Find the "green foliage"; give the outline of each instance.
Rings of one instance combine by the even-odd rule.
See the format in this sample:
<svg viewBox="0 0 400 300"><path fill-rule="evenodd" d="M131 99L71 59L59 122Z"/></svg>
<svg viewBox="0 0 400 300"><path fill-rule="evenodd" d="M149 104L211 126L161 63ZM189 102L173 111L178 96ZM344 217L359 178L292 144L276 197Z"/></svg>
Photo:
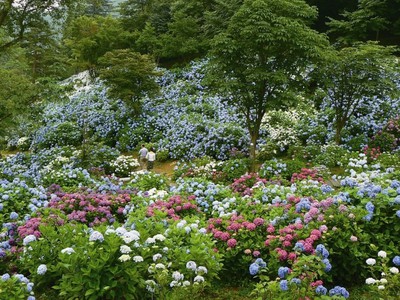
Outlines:
<svg viewBox="0 0 400 300"><path fill-rule="evenodd" d="M33 293L29 292L28 291L27 282L23 282L21 277L17 277L15 273L8 279L4 280L4 279L0 280L0 298L2 299L25 300L31 295L32 297ZM28 289L32 290L32 286ZM33 284L28 282L29 285ZM21 274L17 275L21 276ZM26 279L23 275L24 279Z"/></svg>
<svg viewBox="0 0 400 300"><path fill-rule="evenodd" d="M225 177L227 182L231 182L235 179L240 177L248 172L250 163L249 159L244 158L246 159L237 159L229 160L225 162L224 163L222 170L225 173Z"/></svg>
<svg viewBox="0 0 400 300"><path fill-rule="evenodd" d="M12 66L14 62L6 60L5 66L0 69L0 126L0 132L3 136L8 126L14 124L18 121L20 121L23 115L27 113L30 107L36 99L36 87L24 70L17 65ZM0 62L4 62L0 52ZM6 65L12 63L11 67ZM18 57L14 58L18 60Z"/></svg>
<svg viewBox="0 0 400 300"><path fill-rule="evenodd" d="M294 159L295 160L291 160L271 159L273 160L266 161L262 164L260 168L259 173L262 178L266 178L272 180L290 180L293 174L301 171L301 169L306 166L302 161Z"/></svg>
<svg viewBox="0 0 400 300"><path fill-rule="evenodd" d="M362 0L358 2L357 10L351 12L346 11L342 14L342 18L338 20L337 19L329 18L331 20L327 23L330 28L329 32L338 33L339 35L338 40L343 43L350 44L358 41L377 40L379 36L379 32L386 29L391 25L387 18L389 13L388 8L388 1L374 1Z"/></svg>
<svg viewBox="0 0 400 300"><path fill-rule="evenodd" d="M307 162L311 162L321 151L321 147L318 145L309 145L305 146L297 145L294 145L290 146L287 153L289 157Z"/></svg>
<svg viewBox="0 0 400 300"><path fill-rule="evenodd" d="M213 41L212 52L214 59L214 78L221 87L232 94L231 101L244 115L251 138L252 146L250 150L250 156L255 159L255 149L259 134L261 121L267 110L273 109L284 109L292 104L288 91L294 91L305 67L321 55L321 50L328 45L326 38L308 27L309 22L317 16L317 11L301 0L291 1L282 0L278 1L262 0L244 2L228 22L227 30L217 35Z"/></svg>
<svg viewBox="0 0 400 300"><path fill-rule="evenodd" d="M137 189L141 191L147 191L151 189L160 190L166 190L168 187L168 179L165 175L149 172L137 172L133 174L132 179L127 185L127 187Z"/></svg>
<svg viewBox="0 0 400 300"><path fill-rule="evenodd" d="M377 158L376 163L378 163L384 168L393 168L396 170L400 170L400 154L399 152L395 152L393 153L383 153Z"/></svg>
<svg viewBox="0 0 400 300"><path fill-rule="evenodd" d="M72 57L74 58L74 64L80 69L93 69L97 64L99 58L109 51L120 48L124 45L123 38L123 31L119 20L111 17L93 16L95 17L81 16L72 21L66 31L64 43L70 49Z"/></svg>
<svg viewBox="0 0 400 300"><path fill-rule="evenodd" d="M125 101L128 105L136 110L136 113L140 108L139 98L149 95L155 95L158 90L158 86L155 81L155 77L161 74L155 70L155 65L154 61L150 56L141 54L130 50L114 50L105 54L99 61L102 67L100 71L100 77L105 80L110 87L109 92L112 97L120 98Z"/></svg>
<svg viewBox="0 0 400 300"><path fill-rule="evenodd" d="M202 287L209 285L216 276L220 268L219 255L213 252L213 243L209 235L201 234L197 227L200 220L188 219L184 221L190 229L190 233L176 222L168 225L168 231L163 223L159 223L152 219L145 220L133 218L132 221L136 224L137 230L120 227L99 227L95 230L90 230L84 225L74 224L67 224L61 227L47 225L39 227L43 236L37 241L29 242L29 248L22 256L20 261L24 269L29 270L39 292L43 292L50 287L58 292L58 299L71 299L71 297L82 299L115 299L121 297L125 299L152 299L149 287L150 281L154 281L154 292L159 295L168 295L173 292L174 297L179 295L175 290L181 288L199 292L203 289L196 289L195 284L197 276L201 276L205 282L199 282ZM182 283L171 290L174 272L179 272L188 283L186 289L180 278L176 280ZM44 275L38 272L38 265L47 265L47 270ZM197 266L193 271L186 266L189 261L195 262ZM205 271L197 267L204 266ZM187 294L184 289L181 294Z"/></svg>
<svg viewBox="0 0 400 300"><path fill-rule="evenodd" d="M381 97L385 96L394 98L397 92L396 85L396 77L398 65L397 60L393 53L395 49L392 47L384 47L372 42L368 43L359 43L354 46L345 48L338 50L327 51L325 62L315 70L318 80L322 85L327 97L333 108L335 122L334 126L336 130L335 141L339 145L341 141L342 130L349 120L357 113L362 102L367 103L374 101L375 96Z"/></svg>
<svg viewBox="0 0 400 300"><path fill-rule="evenodd" d="M157 154L157 161L162 162L166 162L169 158L169 151L165 150L161 151L157 151L156 156Z"/></svg>
<svg viewBox="0 0 400 300"><path fill-rule="evenodd" d="M344 148L338 145L333 144L329 144L321 148L321 150L320 154L316 155L314 160L313 163L316 164L324 165L327 167L331 168L339 166L346 166L348 162L350 157L352 157L351 152Z"/></svg>
<svg viewBox="0 0 400 300"><path fill-rule="evenodd" d="M36 145L40 149L47 148L51 148L57 146L77 146L81 145L82 141L82 130L77 124L72 122L67 121L57 125L53 130L45 134L43 141L42 141Z"/></svg>

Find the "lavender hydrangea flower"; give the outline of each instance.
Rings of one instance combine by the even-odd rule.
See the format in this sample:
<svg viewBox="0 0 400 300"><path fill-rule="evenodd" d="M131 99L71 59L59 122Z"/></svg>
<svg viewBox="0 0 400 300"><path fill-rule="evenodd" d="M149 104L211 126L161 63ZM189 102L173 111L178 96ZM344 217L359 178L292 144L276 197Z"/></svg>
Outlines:
<svg viewBox="0 0 400 300"><path fill-rule="evenodd" d="M89 241L98 241L103 242L104 240L104 236L98 231L94 231L90 234Z"/></svg>
<svg viewBox="0 0 400 300"><path fill-rule="evenodd" d="M37 269L37 274L40 275L44 275L47 271L47 266L45 264L41 264Z"/></svg>

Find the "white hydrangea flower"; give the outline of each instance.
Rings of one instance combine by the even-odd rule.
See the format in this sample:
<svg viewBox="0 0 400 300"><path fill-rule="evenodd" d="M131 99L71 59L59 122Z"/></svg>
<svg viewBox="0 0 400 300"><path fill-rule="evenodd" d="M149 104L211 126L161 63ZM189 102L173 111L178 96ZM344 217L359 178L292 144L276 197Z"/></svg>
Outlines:
<svg viewBox="0 0 400 300"><path fill-rule="evenodd" d="M370 265L375 265L376 264L376 260L372 258L368 258L366 261L367 264Z"/></svg>
<svg viewBox="0 0 400 300"><path fill-rule="evenodd" d="M61 250L61 253L71 255L73 253L75 253L74 249L69 247Z"/></svg>
<svg viewBox="0 0 400 300"><path fill-rule="evenodd" d="M191 270L196 271L197 267L197 264L193 261L188 261L186 265L186 268Z"/></svg>
<svg viewBox="0 0 400 300"><path fill-rule="evenodd" d="M399 272L399 269L396 267L392 267L389 269L391 273L396 274L400 273Z"/></svg>
<svg viewBox="0 0 400 300"><path fill-rule="evenodd" d="M161 234L158 234L153 237L155 240L162 241L163 241L167 238Z"/></svg>
<svg viewBox="0 0 400 300"><path fill-rule="evenodd" d="M370 284L375 284L376 280L373 278L367 278L365 282L367 283L365 284L372 285Z"/></svg>
<svg viewBox="0 0 400 300"><path fill-rule="evenodd" d="M120 247L120 251L122 254L126 254L131 252L132 250L129 246L125 245L121 245Z"/></svg>
<svg viewBox="0 0 400 300"><path fill-rule="evenodd" d="M157 260L162 258L162 255L158 253L154 255L153 256L153 260L154 262L157 261Z"/></svg>
<svg viewBox="0 0 400 300"><path fill-rule="evenodd" d="M192 280L195 282L204 282L204 277L200 275L198 275Z"/></svg>
<svg viewBox="0 0 400 300"><path fill-rule="evenodd" d="M121 262L125 262L131 259L131 258L128 254L124 254L122 255L118 258Z"/></svg>
<svg viewBox="0 0 400 300"><path fill-rule="evenodd" d="M131 259L135 262L143 262L144 260L142 256L135 256Z"/></svg>
<svg viewBox="0 0 400 300"><path fill-rule="evenodd" d="M378 257L386 258L387 257L387 253L384 251L379 251L378 253Z"/></svg>

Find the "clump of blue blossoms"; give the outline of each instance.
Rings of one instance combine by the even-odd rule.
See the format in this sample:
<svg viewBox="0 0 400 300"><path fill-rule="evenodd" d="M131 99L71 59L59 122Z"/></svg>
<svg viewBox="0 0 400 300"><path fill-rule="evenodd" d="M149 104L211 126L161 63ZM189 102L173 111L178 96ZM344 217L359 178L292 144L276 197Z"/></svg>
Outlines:
<svg viewBox="0 0 400 300"><path fill-rule="evenodd" d="M330 290L329 291L329 295L332 296L342 296L347 299L349 297L349 293L344 287L336 286Z"/></svg>
<svg viewBox="0 0 400 300"><path fill-rule="evenodd" d="M368 212L368 214L363 218L367 221L371 221L372 218L374 214L374 211L375 207L372 202L368 202L365 207Z"/></svg>
<svg viewBox="0 0 400 300"><path fill-rule="evenodd" d="M259 270L262 268L266 268L267 264L266 263L263 259L259 258L257 258L256 261L249 266L249 271L250 275L254 276L254 275L258 274Z"/></svg>

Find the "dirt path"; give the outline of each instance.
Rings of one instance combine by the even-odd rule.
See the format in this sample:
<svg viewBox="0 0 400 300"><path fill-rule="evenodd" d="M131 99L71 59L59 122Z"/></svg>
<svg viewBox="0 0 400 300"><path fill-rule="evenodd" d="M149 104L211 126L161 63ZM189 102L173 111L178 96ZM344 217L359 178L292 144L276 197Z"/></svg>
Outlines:
<svg viewBox="0 0 400 300"><path fill-rule="evenodd" d="M176 161L158 162L156 160L154 167L154 171L157 173L163 174L169 177L172 177L174 169L174 166L175 168L177 162Z"/></svg>

